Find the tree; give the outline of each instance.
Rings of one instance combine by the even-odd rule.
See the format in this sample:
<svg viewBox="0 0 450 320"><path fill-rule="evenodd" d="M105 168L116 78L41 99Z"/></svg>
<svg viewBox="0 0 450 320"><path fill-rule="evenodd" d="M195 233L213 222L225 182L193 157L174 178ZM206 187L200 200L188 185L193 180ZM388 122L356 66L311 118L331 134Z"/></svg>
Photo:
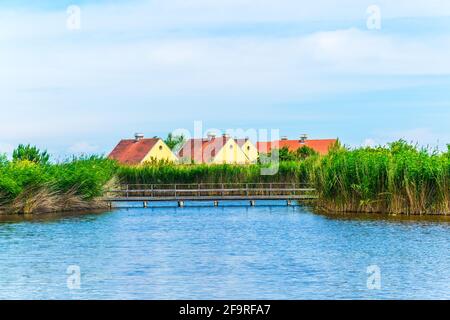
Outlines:
<svg viewBox="0 0 450 320"><path fill-rule="evenodd" d="M184 142L185 141L185 137L182 135L177 135L175 136L171 133L169 133L167 137L164 141L168 147L172 150L174 150L177 146L181 146Z"/></svg>
<svg viewBox="0 0 450 320"><path fill-rule="evenodd" d="M0 154L0 167L3 166L4 166L8 163L8 159L6 155L7 154Z"/></svg>
<svg viewBox="0 0 450 320"><path fill-rule="evenodd" d="M303 146L299 148L298 148L295 153L296 157L300 160L305 159L311 156L317 155L318 153L313 149L307 146Z"/></svg>
<svg viewBox="0 0 450 320"><path fill-rule="evenodd" d="M49 161L49 154L45 151L41 151L35 146L28 145L24 145L20 144L17 149L16 148L13 152L13 161L17 161L26 160L37 163L38 164L47 164Z"/></svg>
<svg viewBox="0 0 450 320"><path fill-rule="evenodd" d="M417 150L417 146L418 145L414 146L402 139L399 140L394 142L388 143L389 148L392 153L392 154L396 154L401 153L407 151L412 152L416 152Z"/></svg>
<svg viewBox="0 0 450 320"><path fill-rule="evenodd" d="M286 147L282 147L284 148L279 149L279 157L280 161L294 161L296 160L296 156L293 152L289 151L290 150Z"/></svg>

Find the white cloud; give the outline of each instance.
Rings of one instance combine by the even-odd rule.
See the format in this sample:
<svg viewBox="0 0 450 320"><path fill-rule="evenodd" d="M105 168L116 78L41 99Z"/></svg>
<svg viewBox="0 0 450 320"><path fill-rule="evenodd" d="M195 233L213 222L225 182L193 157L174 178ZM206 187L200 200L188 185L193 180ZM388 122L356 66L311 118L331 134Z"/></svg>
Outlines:
<svg viewBox="0 0 450 320"><path fill-rule="evenodd" d="M415 35L412 31L407 37L386 32L372 32L355 28L303 34L288 33L278 36L240 33L239 24L305 22L346 20L350 25L366 19L366 8L372 1L346 0L338 3L330 0L319 0L307 5L295 0L270 1L266 0L178 0L174 1L147 1L137 5L82 5L81 32L71 32L66 29L66 11L0 11L0 108L4 117L0 120L0 136L5 140L58 139L70 144L74 141L90 141L89 136L97 131L120 130L132 122L151 123L153 129L164 121L169 128L173 118L190 116L197 112L196 118L236 115L248 110L245 103L226 106L229 112L217 109L217 101L225 97L238 97L234 100L283 101L305 102L333 95L402 88L428 81L416 76L437 77L450 76L450 34L444 30L434 35ZM450 14L450 1L378 1L383 17L434 16ZM187 105L185 98L195 96L200 105ZM267 122L279 115L263 115ZM227 33L214 32L215 28L226 29ZM126 128L132 132L137 128Z"/></svg>

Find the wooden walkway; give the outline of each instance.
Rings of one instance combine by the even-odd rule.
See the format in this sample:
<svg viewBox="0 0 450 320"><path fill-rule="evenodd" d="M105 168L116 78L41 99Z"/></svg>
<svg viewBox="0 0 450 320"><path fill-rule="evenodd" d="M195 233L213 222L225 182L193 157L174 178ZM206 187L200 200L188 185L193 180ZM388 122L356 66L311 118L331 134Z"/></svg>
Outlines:
<svg viewBox="0 0 450 320"><path fill-rule="evenodd" d="M105 200L111 204L115 202L142 202L144 207L147 207L149 202L167 202L176 201L181 208L188 201L211 201L216 207L220 201L230 201L247 200L253 206L256 200L285 200L289 206L294 201L312 200L317 198L315 189L306 184L284 183L244 183L222 184L203 183L201 184L160 184L142 185L132 184L122 185L118 188L114 190L110 190Z"/></svg>

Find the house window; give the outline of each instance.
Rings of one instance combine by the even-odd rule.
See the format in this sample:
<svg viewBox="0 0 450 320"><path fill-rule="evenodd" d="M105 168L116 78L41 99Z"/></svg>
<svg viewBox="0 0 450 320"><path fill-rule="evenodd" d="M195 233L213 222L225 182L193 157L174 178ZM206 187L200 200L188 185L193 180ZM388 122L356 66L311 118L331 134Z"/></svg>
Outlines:
<svg viewBox="0 0 450 320"><path fill-rule="evenodd" d="M160 152L163 148L163 146L159 146L159 147Z"/></svg>
<svg viewBox="0 0 450 320"><path fill-rule="evenodd" d="M247 146L247 150L250 151L250 146Z"/></svg>

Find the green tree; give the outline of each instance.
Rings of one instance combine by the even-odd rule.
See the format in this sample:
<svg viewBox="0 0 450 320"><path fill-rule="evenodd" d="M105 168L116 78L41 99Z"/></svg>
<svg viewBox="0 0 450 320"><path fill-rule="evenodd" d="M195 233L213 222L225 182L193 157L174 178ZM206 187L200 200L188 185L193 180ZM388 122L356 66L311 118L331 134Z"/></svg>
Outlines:
<svg viewBox="0 0 450 320"><path fill-rule="evenodd" d="M297 159L301 160L318 154L315 150L307 146L303 146L299 148L298 148L295 153Z"/></svg>
<svg viewBox="0 0 450 320"><path fill-rule="evenodd" d="M45 151L41 151L35 146L28 145L24 145L20 144L17 149L16 148L13 152L13 161L17 161L26 160L40 164L47 164L49 161L49 154Z"/></svg>
<svg viewBox="0 0 450 320"><path fill-rule="evenodd" d="M182 135L177 135L175 136L171 133L169 133L167 137L164 141L168 147L172 150L174 150L175 147L179 146L185 141L185 137Z"/></svg>
<svg viewBox="0 0 450 320"><path fill-rule="evenodd" d="M8 162L8 160L6 154L0 154L0 167L5 166Z"/></svg>
<svg viewBox="0 0 450 320"><path fill-rule="evenodd" d="M279 149L279 157L280 161L294 161L296 160L296 156L295 153L291 152L287 147L282 147L284 148Z"/></svg>
<svg viewBox="0 0 450 320"><path fill-rule="evenodd" d="M416 146L412 145L404 140L402 139L399 140L394 142L388 143L389 148L392 153L392 154L396 154L408 151L412 152L416 152L417 150L417 144Z"/></svg>

